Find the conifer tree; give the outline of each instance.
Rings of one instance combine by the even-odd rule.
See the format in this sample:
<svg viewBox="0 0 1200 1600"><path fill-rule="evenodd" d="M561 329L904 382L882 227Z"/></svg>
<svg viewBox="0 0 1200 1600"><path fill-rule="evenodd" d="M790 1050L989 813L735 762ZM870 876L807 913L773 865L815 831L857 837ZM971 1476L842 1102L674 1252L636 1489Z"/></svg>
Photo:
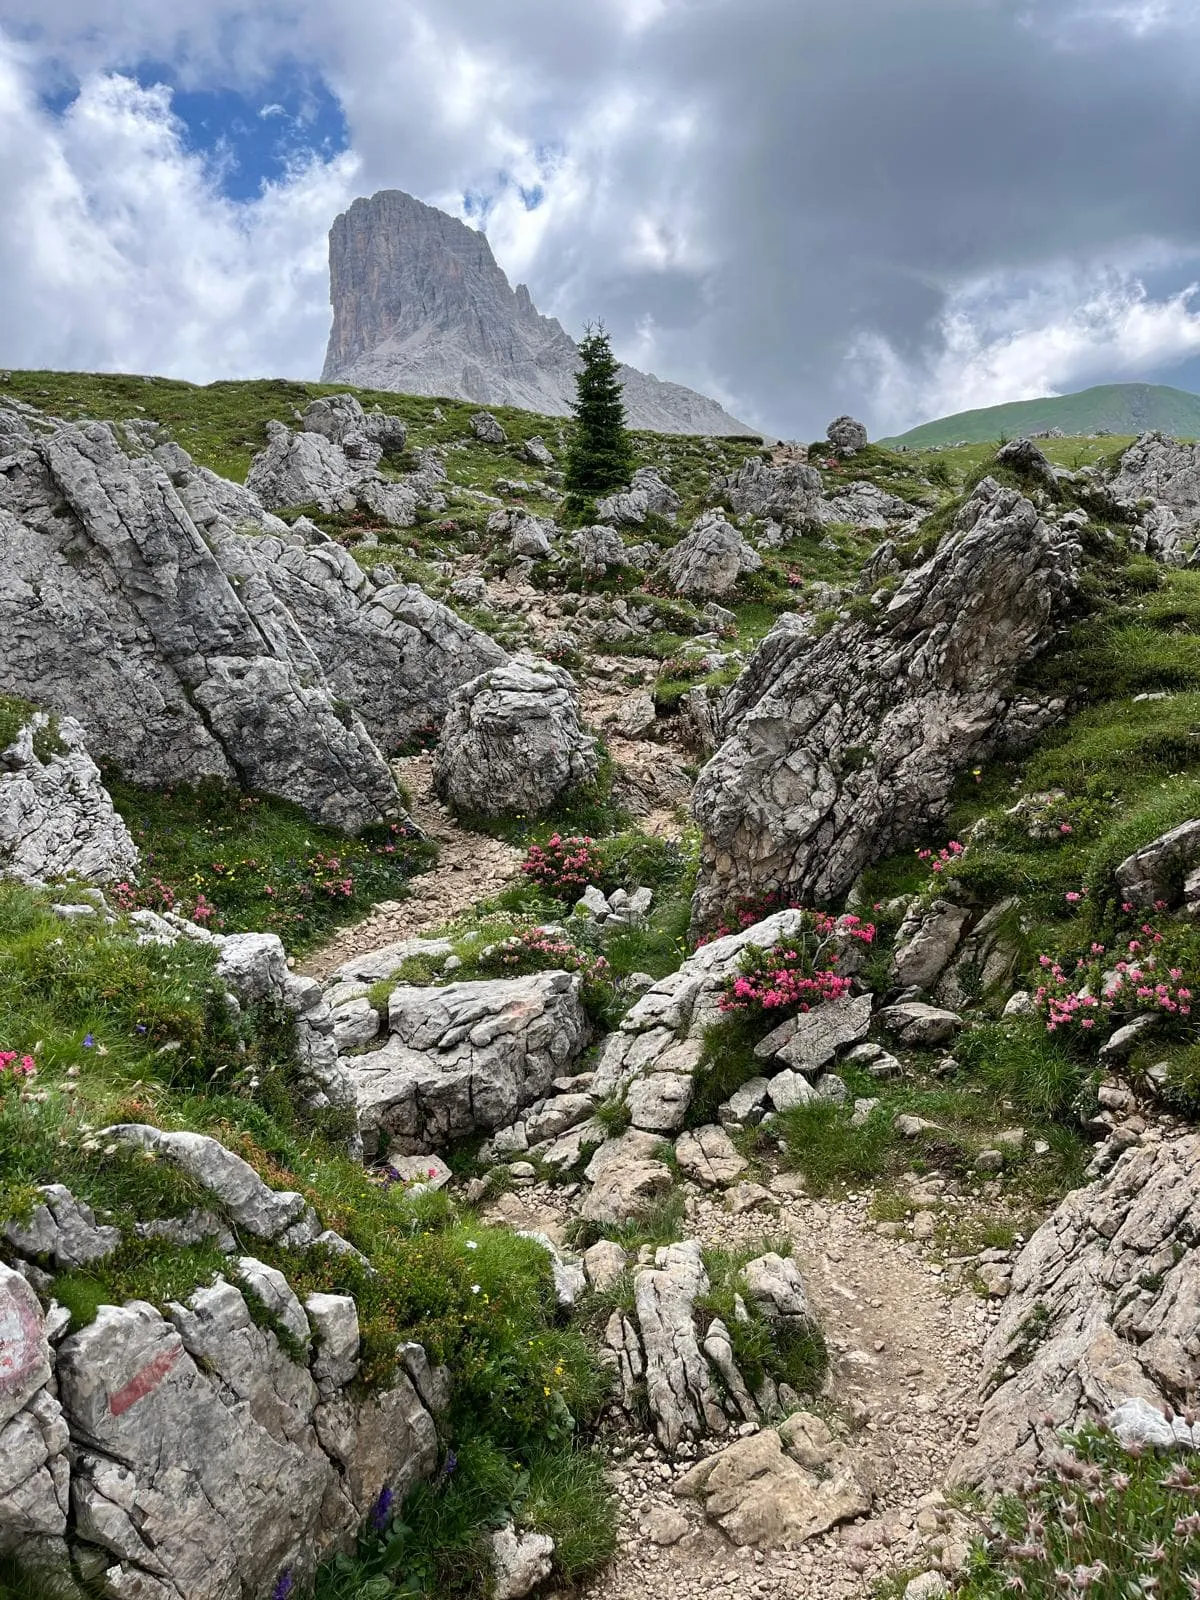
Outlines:
<svg viewBox="0 0 1200 1600"><path fill-rule="evenodd" d="M581 368L576 374L577 398L572 410L575 424L566 460L565 481L569 507L580 508L586 503L629 484L633 466L633 445L626 430L623 394L618 375L619 366L603 326L588 326L580 346Z"/></svg>

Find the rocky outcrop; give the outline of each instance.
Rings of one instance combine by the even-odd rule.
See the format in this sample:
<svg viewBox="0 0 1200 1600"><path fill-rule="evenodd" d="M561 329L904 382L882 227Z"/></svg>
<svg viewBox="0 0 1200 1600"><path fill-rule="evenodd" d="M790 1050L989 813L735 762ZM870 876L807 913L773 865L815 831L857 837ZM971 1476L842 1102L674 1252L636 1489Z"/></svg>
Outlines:
<svg viewBox="0 0 1200 1600"><path fill-rule="evenodd" d="M692 529L670 552L666 561L667 579L677 593L699 599L722 599L731 594L742 576L760 569L763 561L732 525L717 516L711 515L697 522Z"/></svg>
<svg viewBox="0 0 1200 1600"><path fill-rule="evenodd" d="M24 429L24 438L6 437L11 454L0 460L0 675L9 691L82 723L90 750L145 784L218 777L294 801L319 820L356 832L368 822L402 813L394 781L361 720L336 700L317 658L262 573L253 582L228 575L217 552L218 536L202 534L168 474L189 459L174 446L167 466L150 456L126 454L112 428L99 423ZM266 515L248 492L207 473L195 488L210 524L229 528L247 512Z"/></svg>
<svg viewBox="0 0 1200 1600"><path fill-rule="evenodd" d="M850 483L836 493L822 498L815 508L815 517L821 524L847 524L860 530L867 529L883 532L915 516L922 517L929 513L889 493L870 481L864 480Z"/></svg>
<svg viewBox="0 0 1200 1600"><path fill-rule="evenodd" d="M822 481L818 472L803 462L793 460L771 465L760 457L754 456L721 482L718 489L735 514L776 520L786 528L801 530L818 518L817 508L822 494Z"/></svg>
<svg viewBox="0 0 1200 1600"><path fill-rule="evenodd" d="M596 512L603 522L614 522L621 525L638 526L644 524L647 515L657 515L673 521L682 504L681 498L651 467L641 467L634 472L628 489L599 500Z"/></svg>
<svg viewBox="0 0 1200 1600"><path fill-rule="evenodd" d="M564 794L592 780L599 769L595 740L583 731L574 681L565 669L528 658L519 658L471 680L455 693L434 756L434 784L439 795L461 813L495 817L511 812L535 817L549 810Z"/></svg>
<svg viewBox="0 0 1200 1600"><path fill-rule="evenodd" d="M378 744L388 752L405 744L419 729L442 723L456 688L509 659L501 646L415 585L397 583L378 568L369 576L346 550L303 519L295 525L249 539L215 528L206 529L225 572L246 596L268 591L320 662L332 695L355 709Z"/></svg>
<svg viewBox="0 0 1200 1600"><path fill-rule="evenodd" d="M852 456L868 444L868 432L865 426L848 415L842 415L830 423L826 431L826 437L835 450L841 455Z"/></svg>
<svg viewBox="0 0 1200 1600"><path fill-rule="evenodd" d="M92 1323L63 1339L64 1316L55 1308L48 1320L24 1278L0 1264L0 1318L6 1359L0 1370L0 1548L31 1557L67 1553L104 1578L113 1593L176 1600L234 1600L305 1582L323 1555L347 1545L385 1487L399 1498L437 1463L435 1422L404 1372L365 1399L350 1391L358 1370L359 1329L356 1303L346 1295L312 1294L302 1306L282 1274L248 1256L236 1265L242 1288L222 1277L161 1313L145 1302L101 1306ZM246 1296L266 1305L290 1331L293 1343L286 1352L270 1329L257 1325Z"/></svg>
<svg viewBox="0 0 1200 1600"><path fill-rule="evenodd" d="M1182 564L1194 548L1200 525L1200 445L1186 444L1157 433L1145 434L1123 454L1117 472L1108 485L1110 494L1136 517L1139 502L1152 502L1152 511L1140 517L1147 547L1152 553L1174 564Z"/></svg>
<svg viewBox="0 0 1200 1600"><path fill-rule="evenodd" d="M1056 1431L1103 1420L1128 1401L1147 1403L1161 1415L1166 1404L1181 1409L1195 1401L1200 1384L1200 1348L1197 1344L1195 1312L1200 1293L1200 1137L1191 1134L1127 1150L1105 1176L1068 1196L1024 1248L1013 1269L1012 1289L984 1351L985 1402L979 1425L979 1441L957 1458L951 1478L958 1485L1008 1486L1033 1469L1041 1453L1057 1447Z"/></svg>
<svg viewBox="0 0 1200 1600"><path fill-rule="evenodd" d="M246 490L270 510L314 504L327 515L363 507L394 527L413 526L419 510L441 511L446 503L439 487L446 476L437 450L422 451L420 467L397 482L376 470L384 452L402 449L406 435L403 420L378 412L364 413L355 395L334 395L313 401L304 411L298 433L277 421L267 423L267 447L255 456L246 479Z"/></svg>
<svg viewBox="0 0 1200 1600"><path fill-rule="evenodd" d="M385 190L355 201L334 223L330 233L330 265L333 320L322 380L422 395L451 396L487 405L508 405L556 416L567 416L574 401L578 348L559 322L538 314L524 284L513 290L494 258L485 234L399 190ZM753 431L729 415L716 402L683 387L623 366L620 371L629 425L667 433L745 435Z"/></svg>
<svg viewBox="0 0 1200 1600"><path fill-rule="evenodd" d="M844 893L865 864L906 841L915 825L926 829L945 807L956 772L1002 736L1017 671L1047 645L1074 580L1075 549L1067 534L1048 527L1028 500L986 478L967 501L931 560L910 571L875 623L844 620L819 637L804 627L779 624L758 649L725 706L726 742L700 775L692 806L704 836L700 881L693 909L700 924L714 920L727 904L777 891L787 898L823 902Z"/></svg>
<svg viewBox="0 0 1200 1600"><path fill-rule="evenodd" d="M790 1392L783 1397L768 1379L753 1397L735 1362L727 1328L719 1319L703 1313L698 1306L711 1287L698 1240L689 1239L647 1252L645 1263L633 1274L633 1312L614 1311L605 1329L603 1359L613 1369L624 1409L631 1415L638 1414L638 1392L643 1389L654 1430L663 1449L672 1456L705 1437L722 1436L741 1422L758 1424L763 1413L793 1402ZM802 1286L794 1264L771 1255L749 1262L743 1272L744 1288L771 1329L797 1328L809 1320ZM754 1296L749 1285L764 1275L777 1282L781 1265L798 1291L789 1301L789 1309L801 1313L789 1321L774 1304Z"/></svg>
<svg viewBox="0 0 1200 1600"><path fill-rule="evenodd" d="M355 1084L359 1123L369 1155L386 1148L404 1155L429 1150L444 1140L510 1127L522 1110L548 1095L553 1081L571 1073L589 1038L589 1026L579 998L580 978L563 972L549 972L521 978L451 984L438 988L397 987L389 1003L389 1036L383 1047L366 1055L346 1058L341 1063Z"/></svg>
<svg viewBox="0 0 1200 1600"><path fill-rule="evenodd" d="M137 876L138 851L122 818L117 814L84 743L83 728L72 718L52 719L40 712L32 712L8 747L0 751L0 874L30 883L72 877L96 883L110 883Z"/></svg>
<svg viewBox="0 0 1200 1600"><path fill-rule="evenodd" d="M1160 905L1173 908L1183 902L1191 912L1200 904L1200 819L1190 819L1140 849L1121 862L1115 870L1114 876L1121 899L1149 911Z"/></svg>

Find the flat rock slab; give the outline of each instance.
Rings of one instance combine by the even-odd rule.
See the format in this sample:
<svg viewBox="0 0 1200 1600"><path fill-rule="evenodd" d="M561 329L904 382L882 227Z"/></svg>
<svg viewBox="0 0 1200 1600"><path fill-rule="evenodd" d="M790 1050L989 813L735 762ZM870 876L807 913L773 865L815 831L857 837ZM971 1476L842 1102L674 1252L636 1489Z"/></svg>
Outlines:
<svg viewBox="0 0 1200 1600"><path fill-rule="evenodd" d="M963 1020L957 1013L916 1001L909 1001L887 1007L879 1015L879 1020L901 1043L916 1048L926 1048L949 1042L963 1026Z"/></svg>
<svg viewBox="0 0 1200 1600"><path fill-rule="evenodd" d="M864 1040L870 1027L873 996L869 993L856 997L844 996L827 1002L795 1018L788 1038L773 1053L787 1066L810 1077L815 1075L834 1060L839 1050ZM761 1057L761 1045L755 1052Z"/></svg>
<svg viewBox="0 0 1200 1600"><path fill-rule="evenodd" d="M736 1544L765 1550L817 1537L839 1523L867 1513L873 1496L852 1467L846 1452L835 1443L820 1419L805 1417L806 1430L795 1429L801 1452L812 1465L804 1466L784 1449L782 1435L771 1428L736 1442L696 1465L677 1482L676 1494L704 1498L706 1515ZM798 1425L803 1414L788 1421Z"/></svg>
<svg viewBox="0 0 1200 1600"><path fill-rule="evenodd" d="M737 1151L728 1135L723 1128L711 1125L680 1135L675 1146L676 1158L684 1174L707 1188L722 1187L735 1182L747 1168L747 1162Z"/></svg>

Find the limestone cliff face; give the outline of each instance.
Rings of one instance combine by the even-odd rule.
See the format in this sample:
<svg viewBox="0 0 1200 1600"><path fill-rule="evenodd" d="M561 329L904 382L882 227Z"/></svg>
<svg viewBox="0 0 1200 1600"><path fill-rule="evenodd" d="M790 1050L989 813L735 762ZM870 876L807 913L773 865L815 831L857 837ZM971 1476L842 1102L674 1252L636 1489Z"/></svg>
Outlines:
<svg viewBox="0 0 1200 1600"><path fill-rule="evenodd" d="M508 404L553 415L566 415L574 397L575 343L557 320L539 315L524 284L514 290L493 256L486 235L398 190L387 190L356 201L335 221L330 233L331 298L334 315L322 380L417 394L461 398L488 405ZM703 395L626 367L622 371L630 425L665 432L729 435L753 432Z"/></svg>

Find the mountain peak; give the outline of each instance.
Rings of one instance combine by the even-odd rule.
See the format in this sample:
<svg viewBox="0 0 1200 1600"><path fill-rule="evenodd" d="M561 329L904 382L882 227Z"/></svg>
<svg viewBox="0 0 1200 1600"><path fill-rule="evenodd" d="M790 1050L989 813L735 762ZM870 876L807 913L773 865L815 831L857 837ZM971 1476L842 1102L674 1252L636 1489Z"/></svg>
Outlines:
<svg viewBox="0 0 1200 1600"><path fill-rule="evenodd" d="M512 288L483 233L402 191L384 190L357 200L334 221L329 237L333 322L321 380L416 394L459 398L487 405L506 404L554 415L567 415L573 398L578 346L557 320L540 315L525 284ZM630 425L665 432L729 435L754 433L706 396L629 368L621 368Z"/></svg>

